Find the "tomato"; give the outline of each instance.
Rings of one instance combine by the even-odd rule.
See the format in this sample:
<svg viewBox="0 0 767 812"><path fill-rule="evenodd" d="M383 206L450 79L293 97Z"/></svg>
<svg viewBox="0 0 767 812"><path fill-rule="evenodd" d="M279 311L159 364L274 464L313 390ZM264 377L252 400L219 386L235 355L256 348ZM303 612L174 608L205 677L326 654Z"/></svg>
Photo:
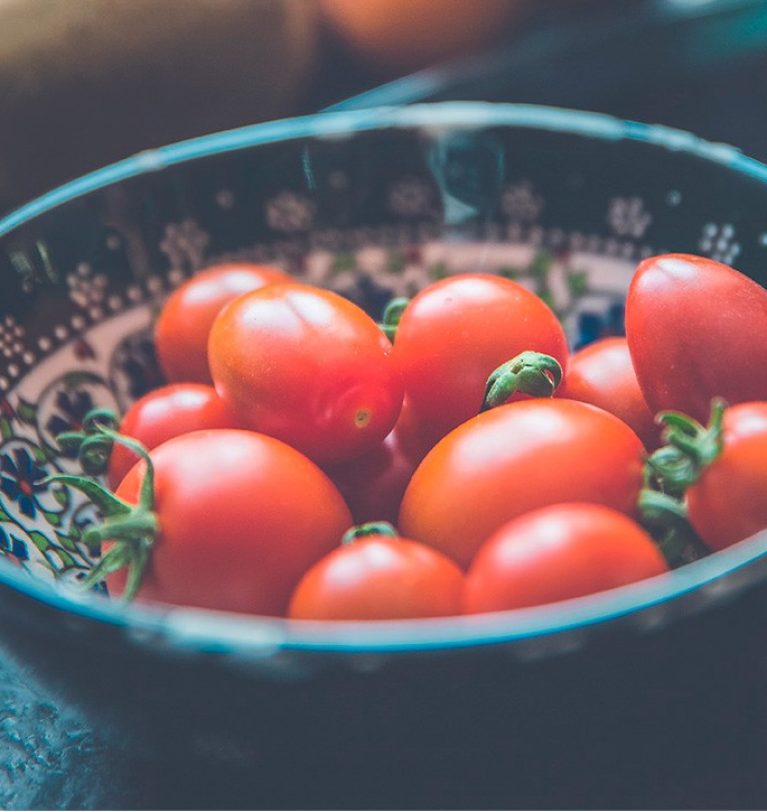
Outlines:
<svg viewBox="0 0 767 812"><path fill-rule="evenodd" d="M432 449L415 472L406 491L400 512L399 527L403 534L438 548L466 567L481 544L506 521L534 509L559 502L585 501L603 504L633 516L642 480L643 444L623 421L599 408L571 400L534 399L501 406L481 414L451 432Z"/></svg>
<svg viewBox="0 0 767 812"><path fill-rule="evenodd" d="M319 463L338 462L359 456L382 442L396 422L403 398L402 381L391 354L391 344L369 316L353 303L330 291L290 283L272 285L239 298L222 310L210 333L209 358L216 389L244 425L285 441Z"/></svg>
<svg viewBox="0 0 767 812"><path fill-rule="evenodd" d="M640 264L630 286L626 308L626 330L628 343L638 380L647 402L653 412L670 409L681 411L700 421L707 420L711 398L721 397L732 405L748 401L767 400L767 367L756 360L767 356L767 290L730 267L710 259L684 254L669 254L647 259Z"/></svg>
<svg viewBox="0 0 767 812"><path fill-rule="evenodd" d="M408 483L418 463L403 447L396 427L380 445L358 458L333 465L328 465L324 469L341 493L351 510L354 521L359 524L374 521L396 522L402 498Z"/></svg>
<svg viewBox="0 0 767 812"><path fill-rule="evenodd" d="M397 536L391 526L373 525L354 530L345 537L345 543L312 567L301 580L290 602L289 617L299 619L326 620L379 620L460 615L464 578L463 573L450 559L425 545Z"/></svg>
<svg viewBox="0 0 767 812"><path fill-rule="evenodd" d="M134 403L124 415L119 428L121 434L136 439L149 450L174 437L202 429L237 427L236 420L212 387L194 383L168 385L152 391ZM115 443L109 459L108 480L113 488L117 486L138 459L137 455L123 445Z"/></svg>
<svg viewBox="0 0 767 812"><path fill-rule="evenodd" d="M155 325L155 341L158 360L168 381L212 383L208 367L207 352L208 336L214 320L224 305L241 294L260 288L273 282L287 280L286 274L277 268L249 263L228 263L214 266L200 272L183 284L169 296Z"/></svg>
<svg viewBox="0 0 767 812"><path fill-rule="evenodd" d="M305 571L336 545L352 520L343 499L328 478L303 455L276 439L236 428L193 432L170 440L149 452L154 468L154 514L157 530L136 598L141 600L259 614L279 615L285 612L292 591ZM138 504L147 468L143 461L132 468L115 493L128 504ZM120 569L106 578L111 595L121 595L126 585L126 569ZM116 539L123 516L110 519L99 532L104 539ZM133 527L146 522L147 505L132 518ZM124 550L136 541L116 541ZM108 543L104 545L107 556L115 548Z"/></svg>
<svg viewBox="0 0 767 812"><path fill-rule="evenodd" d="M626 338L610 337L595 342L571 356L566 377L555 396L590 403L616 415L634 430L649 451L660 445L660 430L654 421L654 417L646 403L635 374Z"/></svg>
<svg viewBox="0 0 767 812"><path fill-rule="evenodd" d="M414 413L407 396L405 394L401 411L394 429L398 446L416 465L422 460L435 443L427 429L419 422L417 417Z"/></svg>
<svg viewBox="0 0 767 812"><path fill-rule="evenodd" d="M427 287L413 299L403 313L396 332L394 355L403 372L406 392L416 421L432 443L479 412L488 378L497 367L524 351L532 350L554 357L565 369L568 352L565 334L555 315L540 298L513 281L485 274L464 274L446 278Z"/></svg>
<svg viewBox="0 0 767 812"><path fill-rule="evenodd" d="M724 415L722 452L704 469L698 481L687 490L688 515L691 523L705 544L713 550L720 550L767 528L767 402L744 403L728 408Z"/></svg>
<svg viewBox="0 0 767 812"><path fill-rule="evenodd" d="M650 536L635 522L617 511L597 504L570 503L549 506L524 514L503 525L482 545L470 567L466 581L464 607L466 613L492 612L540 605L582 596L620 586L664 573L669 569L664 558Z"/></svg>

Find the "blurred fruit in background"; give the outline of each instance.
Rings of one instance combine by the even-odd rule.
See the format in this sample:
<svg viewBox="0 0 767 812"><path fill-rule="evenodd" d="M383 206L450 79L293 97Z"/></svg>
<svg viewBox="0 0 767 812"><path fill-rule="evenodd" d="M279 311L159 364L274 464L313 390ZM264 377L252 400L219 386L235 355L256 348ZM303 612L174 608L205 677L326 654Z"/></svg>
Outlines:
<svg viewBox="0 0 767 812"><path fill-rule="evenodd" d="M524 4L519 0L321 0L322 8L328 22L363 60L381 68L399 72L423 67L450 58L467 54L495 40L504 33L506 26Z"/></svg>
<svg viewBox="0 0 767 812"><path fill-rule="evenodd" d="M0 7L0 195L0 210L17 204L51 186L139 150L214 131L290 114L304 91L316 49L316 3L311 0L55 0L2 0Z"/></svg>

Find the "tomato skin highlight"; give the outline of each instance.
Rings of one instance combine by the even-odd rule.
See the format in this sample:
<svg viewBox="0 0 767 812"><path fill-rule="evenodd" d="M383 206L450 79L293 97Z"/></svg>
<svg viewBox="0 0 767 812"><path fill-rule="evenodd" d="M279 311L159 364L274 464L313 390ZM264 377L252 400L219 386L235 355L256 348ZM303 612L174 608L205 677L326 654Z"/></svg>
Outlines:
<svg viewBox="0 0 767 812"><path fill-rule="evenodd" d="M229 304L217 318L210 335L209 360L217 392L244 425L287 442L318 463L339 462L359 456L381 443L396 423L403 396L402 379L391 355L391 344L372 319L353 303L330 291L297 284L275 284L246 295Z"/></svg>
<svg viewBox="0 0 767 812"><path fill-rule="evenodd" d="M210 386L195 383L169 384L152 391L138 400L128 409L119 426L119 433L137 440L149 450L176 436L204 429L227 428L237 428L235 417ZM125 446L115 443L110 456L108 470L108 480L111 488L115 489L139 458Z"/></svg>
<svg viewBox="0 0 767 812"><path fill-rule="evenodd" d="M637 378L650 409L655 413L662 410L679 410L705 424L712 398L721 397L731 405L749 401L767 400L767 368L757 360L767 356L767 290L728 266L710 259L684 254L669 254L646 259L638 266L629 290L626 307L626 334Z"/></svg>
<svg viewBox="0 0 767 812"><path fill-rule="evenodd" d="M291 599L289 617L296 619L325 620L384 620L459 615L461 611L464 575L450 559L429 547L408 539L374 535L357 539L331 552L304 575Z"/></svg>
<svg viewBox="0 0 767 812"><path fill-rule="evenodd" d="M191 433L167 441L150 452L155 468L155 509L160 529L136 599L254 614L280 615L285 612L293 588L306 570L337 545L352 518L340 494L321 470L298 452L274 438L238 429L218 429ZM131 504L137 503L146 464L141 462L132 468L117 490L117 495ZM126 582L124 569L106 578L111 595L120 594Z"/></svg>
<svg viewBox="0 0 767 812"><path fill-rule="evenodd" d="M563 329L555 315L541 299L515 282L487 274L465 274L448 277L427 287L413 299L403 313L397 329L394 355L403 372L406 392L415 420L433 443L480 411L487 379L498 366L524 351L531 350L553 356L566 371L568 353L567 340Z"/></svg>
<svg viewBox="0 0 767 812"><path fill-rule="evenodd" d="M767 402L753 402L730 407L725 411L723 427L723 450L719 457L704 470L698 482L689 488L686 495L689 519L702 541L712 550L721 550L751 536L767 527Z"/></svg>
<svg viewBox="0 0 767 812"><path fill-rule="evenodd" d="M602 504L633 516L641 484L644 449L637 435L621 420L599 408L579 402L560 399L535 399L508 404L483 413L451 432L432 449L415 472L403 498L398 527L402 533L441 550L466 567L482 543L505 522L531 510L560 502L585 501Z"/></svg>
<svg viewBox="0 0 767 812"><path fill-rule="evenodd" d="M274 267L248 263L225 263L202 270L175 290L167 299L155 325L155 342L158 360L167 379L172 382L196 382L211 385L212 379L208 368L207 349L209 332L216 317L224 305L242 294L288 278L284 272Z"/></svg>
<svg viewBox="0 0 767 812"><path fill-rule="evenodd" d="M595 342L574 353L570 358L567 375L555 396L585 402L599 407L617 416L633 429L648 450L656 449L661 444L661 432L645 400L636 377L626 339L621 337L610 337Z"/></svg>
<svg viewBox="0 0 767 812"><path fill-rule="evenodd" d="M650 536L636 523L621 513L601 505L582 503L570 503L549 506L524 514L501 526L480 548L468 572L464 596L464 612L471 613L501 611L546 604L599 592L668 572L666 561Z"/></svg>

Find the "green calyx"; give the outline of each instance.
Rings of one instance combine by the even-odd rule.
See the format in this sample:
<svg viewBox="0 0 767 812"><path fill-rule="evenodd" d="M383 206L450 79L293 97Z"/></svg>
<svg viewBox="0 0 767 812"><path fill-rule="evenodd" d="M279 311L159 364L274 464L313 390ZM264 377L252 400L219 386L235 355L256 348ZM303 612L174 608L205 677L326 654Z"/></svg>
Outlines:
<svg viewBox="0 0 767 812"><path fill-rule="evenodd" d="M60 474L49 477L48 481L67 485L80 491L94 504L104 518L103 523L88 529L83 536L84 543L95 548L107 541L114 544L80 584L87 590L102 581L106 576L125 567L129 568L123 598L127 602L134 598L138 590L158 532L158 521L154 509L154 467L147 449L140 443L98 423L94 429L93 437L102 437L111 444L118 443L130 449L145 461L146 468L140 490L138 505L132 505L122 500L98 482L88 477Z"/></svg>
<svg viewBox="0 0 767 812"><path fill-rule="evenodd" d="M690 524L684 502L668 494L645 487L639 494L638 503L638 511L641 523L655 539L657 545L671 567L675 567L690 562L706 555L707 551Z"/></svg>
<svg viewBox="0 0 767 812"><path fill-rule="evenodd" d="M538 397L552 397L561 382L563 374L561 365L555 358L535 351L525 351L495 369L487 381L480 412L483 412L503 404L514 394L519 392Z"/></svg>
<svg viewBox="0 0 767 812"><path fill-rule="evenodd" d="M394 342L397 329L403 313L411 300L406 297L399 297L391 300L386 306L382 316L382 320L379 324L380 328L391 342Z"/></svg>
<svg viewBox="0 0 767 812"><path fill-rule="evenodd" d="M388 522L380 521L382 522L371 522L355 526L346 532L342 538L342 544L347 545L351 544L356 540L360 538L372 536L382 536L392 538L398 537L398 533L392 524Z"/></svg>
<svg viewBox="0 0 767 812"><path fill-rule="evenodd" d="M664 492L680 496L692 485L696 483L707 467L719 457L723 448L723 420L726 404L721 398L712 399L709 425L705 427L690 417L678 412L669 411L658 413L656 422L664 426L663 437L665 445L650 455L646 462L645 475L646 482L658 484Z"/></svg>
<svg viewBox="0 0 767 812"><path fill-rule="evenodd" d="M56 440L62 450L76 452L80 466L85 473L92 476L97 476L103 474L107 467L113 444L113 440L101 432L101 428L115 430L118 425L118 418L112 410L104 408L96 408L88 412L84 417L81 431L65 432L58 435Z"/></svg>
<svg viewBox="0 0 767 812"><path fill-rule="evenodd" d="M686 415L674 411L660 412L655 421L664 426L663 437L665 444L646 458L644 470L644 486L638 497L638 510L641 522L651 532L672 567L703 557L707 552L688 520L685 499L686 490L696 483L707 467L719 457L723 447L723 418L726 405L722 399L713 399L709 423L706 427Z"/></svg>

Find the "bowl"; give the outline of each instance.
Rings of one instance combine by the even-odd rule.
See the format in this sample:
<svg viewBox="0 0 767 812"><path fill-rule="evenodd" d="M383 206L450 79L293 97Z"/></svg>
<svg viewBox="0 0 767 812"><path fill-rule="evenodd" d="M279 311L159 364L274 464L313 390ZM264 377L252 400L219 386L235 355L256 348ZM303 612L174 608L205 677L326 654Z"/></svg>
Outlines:
<svg viewBox="0 0 767 812"><path fill-rule="evenodd" d="M0 599L3 640L64 706L72 706L173 775L185 765L176 800L222 806L259 804L472 806L605 803L631 792L646 802L696 787L708 799L729 786L722 770L742 768L760 743L753 716L764 704L759 676L767 576L767 533L659 578L551 606L465 618L369 623L298 622L177 607L122 606L73 588L94 561L80 540L94 513L75 492L46 484L47 474L75 469L53 440L97 404L122 409L161 380L152 346L152 320L164 296L198 269L217 260L274 261L302 280L334 289L379 315L385 302L454 272L481 271L513 277L546 297L560 314L574 347L622 330L623 300L636 262L668 250L699 253L727 262L764 284L767 270L767 168L728 146L709 143L685 132L588 113L524 105L447 103L323 114L229 131L139 154L52 191L0 220Z"/></svg>

